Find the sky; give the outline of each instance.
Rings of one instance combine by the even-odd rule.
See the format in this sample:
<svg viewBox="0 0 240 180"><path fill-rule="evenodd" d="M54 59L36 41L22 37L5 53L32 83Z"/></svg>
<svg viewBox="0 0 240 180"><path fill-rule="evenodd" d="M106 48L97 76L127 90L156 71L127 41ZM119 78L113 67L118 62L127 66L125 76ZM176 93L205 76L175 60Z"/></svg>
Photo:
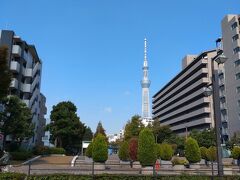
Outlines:
<svg viewBox="0 0 240 180"><path fill-rule="evenodd" d="M119 133L119 131L133 115L137 114L141 115L141 85L144 45L144 38L147 38L148 45L149 76L151 81L150 92L150 98L178 73L180 72L182 58L187 54L198 54L205 50L214 49L215 41L221 34L221 21L226 14L240 14L240 0L234 0L107 0L21 0L1 0L0 19L0 29L7 29L12 30L24 40L30 44L34 44L43 63L41 91L47 98L48 119L53 106L62 101L72 101L77 107L81 121L95 131L97 123L101 121L107 133Z"/></svg>

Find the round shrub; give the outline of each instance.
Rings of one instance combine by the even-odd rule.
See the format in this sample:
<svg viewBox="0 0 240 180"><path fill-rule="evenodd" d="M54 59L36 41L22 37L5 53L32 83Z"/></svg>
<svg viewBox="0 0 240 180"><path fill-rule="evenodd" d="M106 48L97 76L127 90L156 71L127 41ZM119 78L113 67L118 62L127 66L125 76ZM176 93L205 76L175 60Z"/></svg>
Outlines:
<svg viewBox="0 0 240 180"><path fill-rule="evenodd" d="M207 160L208 158L207 157L207 153L208 149L205 147L200 147L201 158Z"/></svg>
<svg viewBox="0 0 240 180"><path fill-rule="evenodd" d="M154 136L152 132L149 128L145 128L140 132L138 142L138 159L140 162L142 166L151 166L155 163L156 159L156 154L154 150L155 146L155 141Z"/></svg>
<svg viewBox="0 0 240 180"><path fill-rule="evenodd" d="M137 157L138 143L138 139L136 138L131 138L129 142L129 155L131 160L133 161L137 161Z"/></svg>
<svg viewBox="0 0 240 180"><path fill-rule="evenodd" d="M174 157L171 161L173 166L176 165L187 165L189 163L186 158L180 157Z"/></svg>
<svg viewBox="0 0 240 180"><path fill-rule="evenodd" d="M208 160L213 162L216 161L217 157L217 152L216 147L211 146L211 148L210 146L207 150L207 154L206 152L207 158Z"/></svg>
<svg viewBox="0 0 240 180"><path fill-rule="evenodd" d="M86 156L90 158L92 157L92 153L93 143L92 141L88 146L86 150Z"/></svg>
<svg viewBox="0 0 240 180"><path fill-rule="evenodd" d="M240 147L236 146L234 148L233 146L232 155L233 159L240 159Z"/></svg>
<svg viewBox="0 0 240 180"><path fill-rule="evenodd" d="M166 143L164 143L160 145L160 150L159 148L160 152L160 158L163 160L171 160L174 153L174 149L173 151L172 146Z"/></svg>
<svg viewBox="0 0 240 180"><path fill-rule="evenodd" d="M185 156L190 163L196 163L200 161L201 159L201 155L199 146L196 140L190 137L188 138L187 139L185 145Z"/></svg>
<svg viewBox="0 0 240 180"><path fill-rule="evenodd" d="M108 156L108 149L106 139L106 137L101 134L98 134L95 138L93 143L92 152L92 157L95 163L96 162L105 162L107 160Z"/></svg>
<svg viewBox="0 0 240 180"><path fill-rule="evenodd" d="M129 148L128 150L129 146L128 148L128 142L127 141L123 141L120 146L120 147L118 155L120 159L120 160L125 161L129 160Z"/></svg>

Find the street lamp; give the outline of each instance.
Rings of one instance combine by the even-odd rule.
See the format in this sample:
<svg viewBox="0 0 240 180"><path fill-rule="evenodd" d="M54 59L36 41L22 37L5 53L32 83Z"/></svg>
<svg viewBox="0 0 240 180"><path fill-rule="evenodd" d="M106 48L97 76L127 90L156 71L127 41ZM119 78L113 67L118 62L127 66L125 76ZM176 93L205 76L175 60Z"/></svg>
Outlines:
<svg viewBox="0 0 240 180"><path fill-rule="evenodd" d="M212 59L211 71L212 73L212 84L210 84L205 87L204 88L204 95L207 96L213 95L214 113L215 130L216 138L217 154L218 174L219 176L223 176L223 168L222 157L221 138L221 126L222 128L221 121L220 105L219 88L219 82L218 71L214 69L214 65L215 61L218 65L218 69L219 68L219 64L222 64L226 62L227 58L224 56L223 51L223 50L217 48L217 55L213 58ZM218 39L216 42L220 42Z"/></svg>

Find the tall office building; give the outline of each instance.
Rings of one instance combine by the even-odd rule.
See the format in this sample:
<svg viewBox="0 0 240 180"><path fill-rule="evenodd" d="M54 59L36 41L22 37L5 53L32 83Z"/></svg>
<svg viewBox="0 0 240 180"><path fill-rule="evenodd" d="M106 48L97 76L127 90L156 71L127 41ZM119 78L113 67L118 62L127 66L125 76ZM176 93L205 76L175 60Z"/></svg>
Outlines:
<svg viewBox="0 0 240 180"><path fill-rule="evenodd" d="M145 126L149 124L148 123L152 122L152 119L150 113L149 95L149 88L151 83L148 77L148 72L149 66L148 68L147 51L147 40L145 37L144 42L144 56L143 71L143 78L141 82L142 92L142 122Z"/></svg>
<svg viewBox="0 0 240 180"><path fill-rule="evenodd" d="M228 15L223 18L221 24L222 30L222 34L223 50L225 55L228 59L224 64L223 72L222 72L221 76L224 81L222 81L222 86L225 91L221 96L221 117L225 120L227 124L227 128L223 128L223 132L221 133L228 135L233 136L235 132L240 132L240 38L239 40L240 32L240 15Z"/></svg>
<svg viewBox="0 0 240 180"><path fill-rule="evenodd" d="M31 121L35 124L34 135L29 141L23 142L23 145L28 148L29 148L35 145L42 145L42 132L45 124L44 117L46 113L45 100L44 96L40 94L40 93L42 62L39 57L35 47L36 46L28 44L18 36L12 31L6 30L0 30L0 46L4 45L8 47L8 64L13 76L12 81L10 86L10 90L9 94L18 96L31 110L33 116Z"/></svg>
<svg viewBox="0 0 240 180"><path fill-rule="evenodd" d="M183 59L182 64L183 68L181 72L178 74L168 83L154 95L152 100L153 104L152 108L153 110L153 119L158 119L162 125L169 125L174 132L178 134L184 134L191 130L196 129L201 130L214 127L213 115L213 100L212 96L206 97L204 94L204 88L208 85L212 83L212 73L211 69L212 63L211 59L216 55L216 50L210 50L202 53L198 55L188 55Z"/></svg>

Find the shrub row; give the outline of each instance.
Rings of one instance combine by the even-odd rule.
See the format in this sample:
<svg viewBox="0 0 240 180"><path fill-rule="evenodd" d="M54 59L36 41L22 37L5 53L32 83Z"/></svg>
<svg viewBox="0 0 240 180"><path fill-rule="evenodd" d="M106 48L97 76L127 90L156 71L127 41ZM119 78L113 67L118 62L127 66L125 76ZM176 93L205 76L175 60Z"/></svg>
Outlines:
<svg viewBox="0 0 240 180"><path fill-rule="evenodd" d="M33 155L31 151L23 150L17 150L19 151L11 152L10 151L11 159L14 160L19 161L23 161L28 159L32 157L32 155Z"/></svg>
<svg viewBox="0 0 240 180"><path fill-rule="evenodd" d="M33 149L33 153L36 155L42 155L57 154L64 154L66 153L65 149L61 148L51 147L42 146L38 146L34 148Z"/></svg>
<svg viewBox="0 0 240 180"><path fill-rule="evenodd" d="M46 175L32 175L26 178L26 174L14 173L0 173L0 179L3 180L25 180L23 179L32 180L70 180L68 179L75 180L93 180L92 176L84 175L68 175L64 174ZM151 176L141 176L121 175L107 175L103 174L105 175L98 175L94 176L94 180L151 180L154 178ZM185 175L177 176L171 175L173 176L159 176L155 179L162 180L209 180L212 178L209 176L189 176ZM223 180L238 180L240 176L226 176L222 178L221 179ZM214 177L215 180L221 180L217 177Z"/></svg>

